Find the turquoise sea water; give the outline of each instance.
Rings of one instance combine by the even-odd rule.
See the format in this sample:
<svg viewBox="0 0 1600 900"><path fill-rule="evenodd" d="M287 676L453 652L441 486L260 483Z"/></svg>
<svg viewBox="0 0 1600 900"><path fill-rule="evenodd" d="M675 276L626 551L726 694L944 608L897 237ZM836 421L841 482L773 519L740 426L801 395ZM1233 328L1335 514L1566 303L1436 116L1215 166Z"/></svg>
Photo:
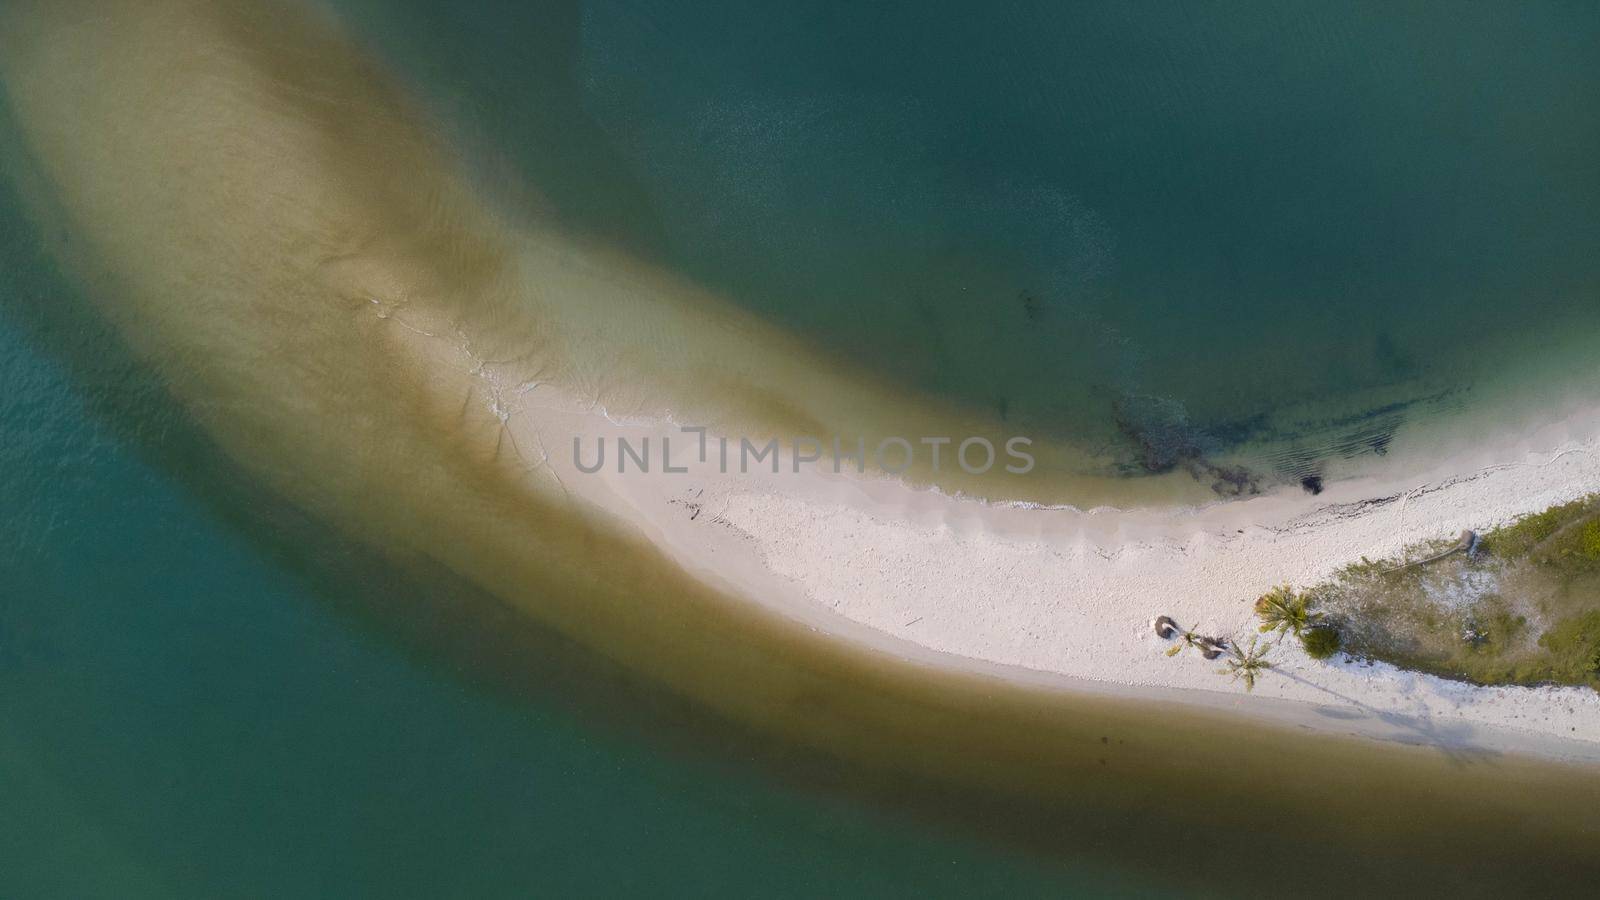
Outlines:
<svg viewBox="0 0 1600 900"><path fill-rule="evenodd" d="M625 245L912 387L998 410L1021 426L1106 448L1138 473L1140 435L1165 424L1209 453L1240 452L1256 466L1298 472L1324 454L1375 452L1403 419L1469 408L1484 384L1522 377L1510 349L1534 341L1575 384L1593 373L1600 210L1600 15L1587 5L1010 5L1001 11L915 4L474 4L342 0L363 35L465 131L489 181L546 196L569 224ZM0 234L0 895L64 896L723 893L904 895L1138 893L1144 874L1100 868L1092 846L1078 860L1044 859L773 780L723 753L677 748L669 700L615 723L588 669L554 654L540 691L501 691L471 640L423 608L384 620L351 596L392 591L381 563L245 490L221 491L212 453L100 333L50 311L64 291L8 199ZM1556 394L1559 384L1524 384L1530 406Z"/></svg>
<svg viewBox="0 0 1600 900"><path fill-rule="evenodd" d="M399 4L350 1L376 41L501 153L506 167L542 189L571 222L618 240L907 385L995 410L1019 427L1109 451L1132 473L1142 469L1138 440L1176 431L1202 453L1240 456L1269 477L1315 469L1323 458L1380 452L1400 425L1470 408L1485 388L1512 385L1526 403L1546 403L1577 385L1593 390L1600 335L1600 169L1600 14L1590 4L1318 3L1143 4L677 3L620 0L540 7L511 17L422 0ZM1534 371L1519 358L1530 344L1561 364Z"/></svg>
<svg viewBox="0 0 1600 900"><path fill-rule="evenodd" d="M519 896L762 896L1153 895L1142 879L1081 861L1043 860L846 800L783 786L726 752L663 748L679 716L660 698L653 728L598 720L602 710L640 692L595 686L593 668L549 659L509 692L485 679L482 646L454 647L445 614L395 605L418 585L389 578L361 551L249 496L196 494L211 453L91 328L18 320L17 305L64 291L5 219L7 277L0 284L0 763L0 896L12 898ZM381 595L383 619L351 606L350 596ZM70 364L38 348L42 343L77 361Z"/></svg>

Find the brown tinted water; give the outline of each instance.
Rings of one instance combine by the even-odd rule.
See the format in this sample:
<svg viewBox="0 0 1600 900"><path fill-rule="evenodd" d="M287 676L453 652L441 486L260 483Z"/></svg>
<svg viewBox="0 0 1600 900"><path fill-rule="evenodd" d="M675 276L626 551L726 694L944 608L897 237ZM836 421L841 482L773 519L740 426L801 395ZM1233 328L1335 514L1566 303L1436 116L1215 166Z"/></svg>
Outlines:
<svg viewBox="0 0 1600 900"><path fill-rule="evenodd" d="M444 635L413 635L457 650L504 689L520 695L555 652L572 685L597 685L576 703L599 711L626 697L632 710L656 710L649 732L733 758L753 754L775 772L855 796L905 807L1053 856L1115 859L1215 893L1331 892L1365 884L1478 893L1584 884L1600 870L1600 779L1592 770L1298 733L1151 702L1043 691L870 654L704 586L629 531L596 517L495 454L493 418L461 402L468 373L440 371L411 338L369 312L370 295L399 298L492 342L538 333L538 317L493 302L525 275L507 264L500 223L484 216L442 156L404 124L409 111L338 35L312 19L236 6L162 5L158 16L82 4L9 12L8 28L0 70L37 178L30 183L41 221L69 236L58 248L95 306L228 462L190 470L201 491L228 507L265 496L305 513L260 524L298 563L324 572L326 588L374 616L451 601ZM330 532L367 548L355 562L316 563ZM352 587L364 570L392 570L380 591ZM74 18L92 6L105 20ZM595 365L575 358L557 370Z"/></svg>

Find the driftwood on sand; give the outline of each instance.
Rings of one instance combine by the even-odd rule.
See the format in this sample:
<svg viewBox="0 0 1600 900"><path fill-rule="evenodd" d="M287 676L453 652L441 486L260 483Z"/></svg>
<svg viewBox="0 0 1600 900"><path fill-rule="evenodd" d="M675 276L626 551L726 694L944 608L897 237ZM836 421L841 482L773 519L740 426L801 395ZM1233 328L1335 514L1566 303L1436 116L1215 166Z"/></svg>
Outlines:
<svg viewBox="0 0 1600 900"><path fill-rule="evenodd" d="M1459 552L1466 552L1471 556L1475 551L1480 537L1473 531L1469 529L1461 532L1456 543L1448 549L1427 558L1406 563L1385 570L1380 574L1391 574L1409 568L1434 562Z"/></svg>
<svg viewBox="0 0 1600 900"><path fill-rule="evenodd" d="M1171 639L1177 636L1180 632L1176 622L1171 617L1163 615L1154 620L1153 626L1155 631L1158 636L1164 639Z"/></svg>
<svg viewBox="0 0 1600 900"><path fill-rule="evenodd" d="M1183 629L1171 617L1163 615L1155 619L1152 624L1157 635L1163 639L1168 640L1182 637L1183 643L1167 651L1168 655L1175 655L1185 647L1191 645L1196 647L1206 660L1216 660L1227 648L1227 640L1200 635L1192 631Z"/></svg>

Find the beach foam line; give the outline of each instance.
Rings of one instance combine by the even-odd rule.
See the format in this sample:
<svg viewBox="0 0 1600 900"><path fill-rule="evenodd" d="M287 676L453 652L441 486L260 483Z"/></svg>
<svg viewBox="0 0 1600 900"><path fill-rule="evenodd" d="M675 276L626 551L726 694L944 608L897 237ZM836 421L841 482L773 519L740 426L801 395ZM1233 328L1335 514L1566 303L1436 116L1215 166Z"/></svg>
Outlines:
<svg viewBox="0 0 1600 900"><path fill-rule="evenodd" d="M590 498L706 582L779 611L795 621L902 658L1080 692L1112 685L1156 689L1146 697L1176 697L1313 730L1403 741L1426 739L1447 747L1531 753L1562 760L1600 762L1600 694L1588 688L1477 687L1380 665L1317 663L1291 642L1275 650L1275 667L1248 697L1199 658L1168 659L1147 623L1166 614L1209 634L1248 636L1257 630L1252 601L1278 583L1314 584L1361 557L1384 558L1414 544L1472 528L1480 531L1600 488L1600 408L1594 406L1528 432L1499 435L1418 475L1339 482L1315 498L1291 487L1248 500L1162 510L1048 508L981 502L813 464L801 470L722 472L716 460L683 459L680 473L643 472L631 462L584 474L563 457L549 463L565 482L585 487ZM513 424L554 443L573 433L591 447L602 441L659 446L677 431L668 423L595 421L545 408L550 415Z"/></svg>
<svg viewBox="0 0 1600 900"><path fill-rule="evenodd" d="M598 319L566 314L566 306L616 303L609 313L776 351L744 319L669 301L677 287L549 232L523 230L485 203L384 74L324 15L291 4L74 1L9 4L0 15L0 77L33 169L19 174L56 249L92 301L230 457L274 491L395 559L425 558L472 581L527 617L710 712L873 783L875 795L1003 798L1007 809L1047 810L1051 829L1031 836L1067 853L1091 846L1132 859L1169 844L1261 855L1261 869L1285 874L1363 854L1371 863L1363 875L1468 885L1512 877L1542 884L1592 869L1600 796L1590 770L1537 762L1467 741L1450 754L1260 721L1203 691L1062 689L1005 670L956 666L907 642L887 645L814 596L808 606L767 591L861 569L861 553L886 554L894 544L810 542L781 559L774 544L834 530L856 500L882 490L912 523L945 517L904 499L939 496L859 479L825 479L827 490L855 498L842 512L784 500L785 529L774 510L736 511L761 494L736 494L702 527L678 517L679 479L565 472L554 438L632 427L597 411L646 411L650 397L679 401L726 370L691 367L666 385L648 380L626 342L597 355ZM1141 545L1160 512L1083 516L1081 549ZM915 571L870 558L871 567L905 580L875 583L864 597L916 599ZM746 408L771 410L769 389L800 369L799 356L758 380ZM962 510L935 527L980 537L989 527L963 502L942 498ZM1140 628L1149 618L1134 603L1100 595ZM845 426L878 412L869 404L836 416ZM1052 511L1004 509L995 516L1052 516ZM829 411L826 389L801 412ZM1293 832L1260 828L1272 820L1296 822ZM1032 577L1026 567L1002 573L1022 584ZM1124 553L1115 563L1157 571ZM1429 846L1426 860L1395 848ZM1027 553L1079 552L1048 544ZM912 552L907 567L937 562Z"/></svg>

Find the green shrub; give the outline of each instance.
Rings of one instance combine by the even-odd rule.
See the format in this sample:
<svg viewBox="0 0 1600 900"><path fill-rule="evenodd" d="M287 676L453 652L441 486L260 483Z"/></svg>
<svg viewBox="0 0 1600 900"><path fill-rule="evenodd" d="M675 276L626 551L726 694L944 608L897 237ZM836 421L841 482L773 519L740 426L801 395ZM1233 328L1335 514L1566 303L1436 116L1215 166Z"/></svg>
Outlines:
<svg viewBox="0 0 1600 900"><path fill-rule="evenodd" d="M1342 635L1335 627L1324 625L1320 625L1306 630L1300 634L1301 643L1308 655L1317 660L1327 659L1339 651L1342 645Z"/></svg>
<svg viewBox="0 0 1600 900"><path fill-rule="evenodd" d="M1591 561L1600 561L1600 518L1587 523L1581 530L1575 543L1574 552L1586 560Z"/></svg>
<svg viewBox="0 0 1600 900"><path fill-rule="evenodd" d="M1264 596L1255 607L1267 629L1299 634L1308 655L1323 660L1339 652L1481 684L1545 684L1584 685L1600 690L1600 492L1545 510L1482 534L1481 555L1456 557L1436 565L1395 569L1407 560L1426 558L1451 546L1444 538L1410 546L1398 557L1376 560L1365 558L1338 571L1330 580L1298 593L1283 587Z"/></svg>
<svg viewBox="0 0 1600 900"><path fill-rule="evenodd" d="M1507 602L1499 595L1488 595L1477 604L1463 625L1463 641L1475 656L1500 656L1514 649L1526 629L1527 621L1524 616L1514 614Z"/></svg>
<svg viewBox="0 0 1600 900"><path fill-rule="evenodd" d="M1545 546L1540 547L1537 555L1542 563L1563 565L1570 570L1582 571L1600 564L1600 516L1585 522L1573 525L1550 538Z"/></svg>
<svg viewBox="0 0 1600 900"><path fill-rule="evenodd" d="M1560 620L1540 637L1539 644L1548 650L1554 659L1552 667L1557 678L1567 683L1600 680L1600 609Z"/></svg>
<svg viewBox="0 0 1600 900"><path fill-rule="evenodd" d="M1525 516L1510 524L1496 529L1483 536L1483 548L1496 556L1504 558L1514 558L1523 556L1567 525L1593 513L1600 498L1592 495L1582 499L1548 509L1542 512Z"/></svg>

